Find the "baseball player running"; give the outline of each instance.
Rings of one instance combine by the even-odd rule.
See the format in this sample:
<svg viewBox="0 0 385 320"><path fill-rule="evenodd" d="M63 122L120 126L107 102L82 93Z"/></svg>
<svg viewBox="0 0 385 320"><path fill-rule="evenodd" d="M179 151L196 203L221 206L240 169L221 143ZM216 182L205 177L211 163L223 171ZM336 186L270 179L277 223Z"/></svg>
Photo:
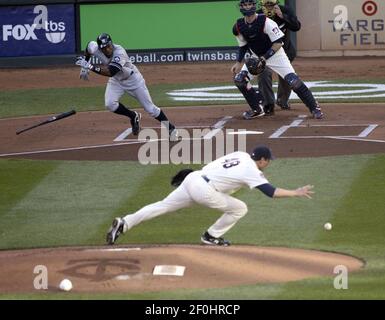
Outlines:
<svg viewBox="0 0 385 320"><path fill-rule="evenodd" d="M118 101L125 92L137 100L150 115L165 125L169 129L170 140L176 140L178 135L176 128L168 119L164 112L153 103L144 79L142 75L136 66L132 64L125 50L122 46L113 43L110 35L103 33L98 36L96 41L90 41L86 48L84 57L79 57L75 64L81 67L80 78L84 80L88 80L89 70L101 75L109 77L105 93L105 105L107 109L117 114L129 117L131 122L133 135L139 135L140 127L141 114L135 111L131 111ZM93 65L90 62L91 55L97 57L101 63Z"/></svg>
<svg viewBox="0 0 385 320"><path fill-rule="evenodd" d="M254 89L250 83L254 75L262 72L265 66L269 67L288 83L291 88L308 108L315 119L323 119L323 114L319 105L312 93L295 72L282 46L284 34L275 22L262 14L256 14L256 0L240 0L239 4L240 12L245 16L237 20L233 27L233 32L239 44L239 50L237 62L232 66L231 70L235 76L233 81L245 98L251 109L243 113L243 117L248 120L266 115L262 105L263 101L263 96L259 91ZM245 61L244 57L247 51L251 54L251 58Z"/></svg>
<svg viewBox="0 0 385 320"><path fill-rule="evenodd" d="M142 222L179 209L185 208L197 203L223 212L222 216L202 235L201 242L208 245L229 246L230 242L221 237L232 228L248 211L247 205L242 201L230 195L242 187L257 188L267 196L274 198L291 197L311 197L313 186L309 185L292 190L277 188L270 184L262 172L269 164L272 157L271 150L265 146L257 146L251 154L243 152L234 152L219 158L205 166L200 170L194 171L187 169L180 171L172 180L172 184L178 187L164 199L144 207L133 214L129 214L122 218L115 218L107 234L106 242L112 246L120 235Z"/></svg>

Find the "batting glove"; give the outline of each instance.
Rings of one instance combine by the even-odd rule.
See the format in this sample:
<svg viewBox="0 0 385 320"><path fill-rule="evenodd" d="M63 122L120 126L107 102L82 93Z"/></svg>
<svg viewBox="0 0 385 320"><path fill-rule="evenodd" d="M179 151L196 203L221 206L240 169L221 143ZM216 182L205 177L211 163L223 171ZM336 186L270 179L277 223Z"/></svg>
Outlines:
<svg viewBox="0 0 385 320"><path fill-rule="evenodd" d="M90 70L92 69L93 65L89 62L83 57L78 57L76 63L74 63L82 68Z"/></svg>
<svg viewBox="0 0 385 320"><path fill-rule="evenodd" d="M79 78L85 81L89 81L89 69L87 69L82 67L80 71L80 73Z"/></svg>

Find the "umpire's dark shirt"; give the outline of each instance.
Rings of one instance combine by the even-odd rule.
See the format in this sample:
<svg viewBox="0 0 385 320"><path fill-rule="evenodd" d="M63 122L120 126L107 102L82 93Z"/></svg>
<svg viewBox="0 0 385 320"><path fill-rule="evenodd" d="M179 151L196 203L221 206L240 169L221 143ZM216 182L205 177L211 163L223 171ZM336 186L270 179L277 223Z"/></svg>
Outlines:
<svg viewBox="0 0 385 320"><path fill-rule="evenodd" d="M271 19L275 21L286 36L283 39L284 43L283 47L290 61L294 60L296 56L296 49L292 44L290 40L290 31L297 31L301 29L301 24L298 20L295 14L291 8L287 6L279 5L283 15L283 19L276 15ZM256 12L259 13L263 13L262 8Z"/></svg>

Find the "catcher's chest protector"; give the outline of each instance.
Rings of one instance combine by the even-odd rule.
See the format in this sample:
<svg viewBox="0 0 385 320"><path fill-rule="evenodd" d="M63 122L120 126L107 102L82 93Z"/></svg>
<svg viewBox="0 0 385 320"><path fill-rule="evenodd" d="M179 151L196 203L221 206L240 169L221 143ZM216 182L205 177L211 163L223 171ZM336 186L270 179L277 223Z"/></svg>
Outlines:
<svg viewBox="0 0 385 320"><path fill-rule="evenodd" d="M245 23L244 18L237 19L236 28L239 34L241 34L248 43L249 48L255 53L259 56L265 54L268 49L271 48L272 44L268 35L264 33L263 29L264 29L266 18L266 16L259 14L254 22L250 24Z"/></svg>

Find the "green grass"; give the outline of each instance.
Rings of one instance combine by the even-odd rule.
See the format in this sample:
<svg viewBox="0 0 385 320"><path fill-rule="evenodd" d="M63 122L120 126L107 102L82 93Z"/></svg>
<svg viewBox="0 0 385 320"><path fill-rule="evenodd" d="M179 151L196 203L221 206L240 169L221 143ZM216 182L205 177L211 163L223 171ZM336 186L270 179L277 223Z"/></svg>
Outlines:
<svg viewBox="0 0 385 320"><path fill-rule="evenodd" d="M0 215L4 214L13 208L21 198L25 196L40 183L42 179L52 171L56 167L56 163L34 162L27 166L21 165L20 160L8 160L1 162L0 170Z"/></svg>
<svg viewBox="0 0 385 320"><path fill-rule="evenodd" d="M385 200L385 154L338 157L329 157L306 159L277 159L265 173L273 184L287 188L292 188L309 183L314 184L316 193L313 199L282 199L272 200L253 190L243 190L236 196L248 203L249 212L226 236L235 244L250 244L268 246L282 246L342 252L362 258L366 263L365 269L349 274L349 290L334 290L332 277L324 277L282 284L261 284L220 289L182 290L136 294L78 294L72 293L0 294L0 299L221 299L385 299ZM181 167L170 165L144 166L132 162L0 160L0 250L24 248L104 244L105 233L113 217L133 212L145 205L161 199L171 191L168 179ZM68 88L0 91L0 118L44 114L56 114L73 108L78 111L104 110L104 86L90 88ZM219 217L218 212L197 206L186 209L144 222L119 239L119 243L198 243L200 234ZM154 101L159 106L197 105L197 102L181 102L171 100L166 92L176 89L223 85L232 85L230 81L224 83L169 85L148 86ZM340 100L318 99L322 102L385 102L385 98L367 98L363 99ZM385 79L365 80L346 79L334 81L340 83L385 83ZM132 108L140 107L137 101L124 95L121 102ZM333 223L333 230L328 232L321 228L326 221ZM206 105L224 104L221 102L202 102ZM225 104L241 102L233 101Z"/></svg>
<svg viewBox="0 0 385 320"><path fill-rule="evenodd" d="M342 252L362 258L367 262L365 268L349 275L349 290L337 290L333 288L333 277L324 277L283 284L264 284L234 287L225 289L183 290L137 294L59 294L43 293L28 295L0 295L0 298L51 299L280 299L385 299L385 264L384 259L385 201L385 155L352 156L292 159L276 159L266 171L266 175L273 184L286 188L292 188L309 183L314 184L316 193L313 199L271 199L254 190L243 190L236 196L248 203L249 213L232 229L225 235L236 244L251 244L269 246L282 246ZM172 190L169 184L170 176L180 168L172 165L142 166L133 162L52 161L0 160L1 189L6 191L0 199L0 249L76 245L103 245L105 232L114 216L133 212L143 206L161 199ZM120 238L119 244L154 243L198 243L200 234L219 216L218 212L201 207L195 206L142 223ZM334 225L332 231L325 231L322 226L328 220Z"/></svg>
<svg viewBox="0 0 385 320"><path fill-rule="evenodd" d="M80 87L72 88L59 88L18 90L4 91L0 91L0 118L44 114L54 114L63 112L74 108L77 112L84 111L105 110L104 103L104 97L105 85L100 87L84 88ZM149 86L149 90L154 101L159 107L172 106L185 106L201 104L207 105L230 104L239 104L241 100L236 100L227 102L219 101L206 101L202 102L196 101L185 102L172 100L167 93L171 90L223 85L232 85L231 81L220 83L210 83L178 84L174 85L166 84L162 84ZM350 99L318 99L321 103L342 102L385 102L385 97L380 98ZM367 80L362 80L347 79L343 80L333 80L333 82L342 83L384 83L385 79ZM141 107L135 99L124 95L121 100L122 103L131 108L137 108ZM314 92L334 89L333 86L326 88L320 88L314 89ZM240 93L234 86L234 90L227 90L226 93ZM344 89L353 89L349 87Z"/></svg>
<svg viewBox="0 0 385 320"><path fill-rule="evenodd" d="M313 243L317 247L326 250L343 252L363 258L367 263L365 269L349 276L349 290L334 290L331 279L309 280L286 285L283 293L277 298L296 298L301 287L301 296L309 299L320 298L339 299L343 298L356 299L385 299L385 261L384 257L385 247L384 235L385 225L385 155L370 158L351 184L349 191L341 200L332 217L333 231L320 233Z"/></svg>
<svg viewBox="0 0 385 320"><path fill-rule="evenodd" d="M0 169L1 185L5 191L2 195L0 206L0 249L59 246L81 244L104 244L104 232L97 233L98 228L105 228L105 223L114 215L114 211L128 196L136 191L137 187L132 181L140 182L157 167L147 167L147 170L141 170L141 165L127 162L77 162L53 161L0 160ZM18 190L12 193L8 197L8 191Z"/></svg>

